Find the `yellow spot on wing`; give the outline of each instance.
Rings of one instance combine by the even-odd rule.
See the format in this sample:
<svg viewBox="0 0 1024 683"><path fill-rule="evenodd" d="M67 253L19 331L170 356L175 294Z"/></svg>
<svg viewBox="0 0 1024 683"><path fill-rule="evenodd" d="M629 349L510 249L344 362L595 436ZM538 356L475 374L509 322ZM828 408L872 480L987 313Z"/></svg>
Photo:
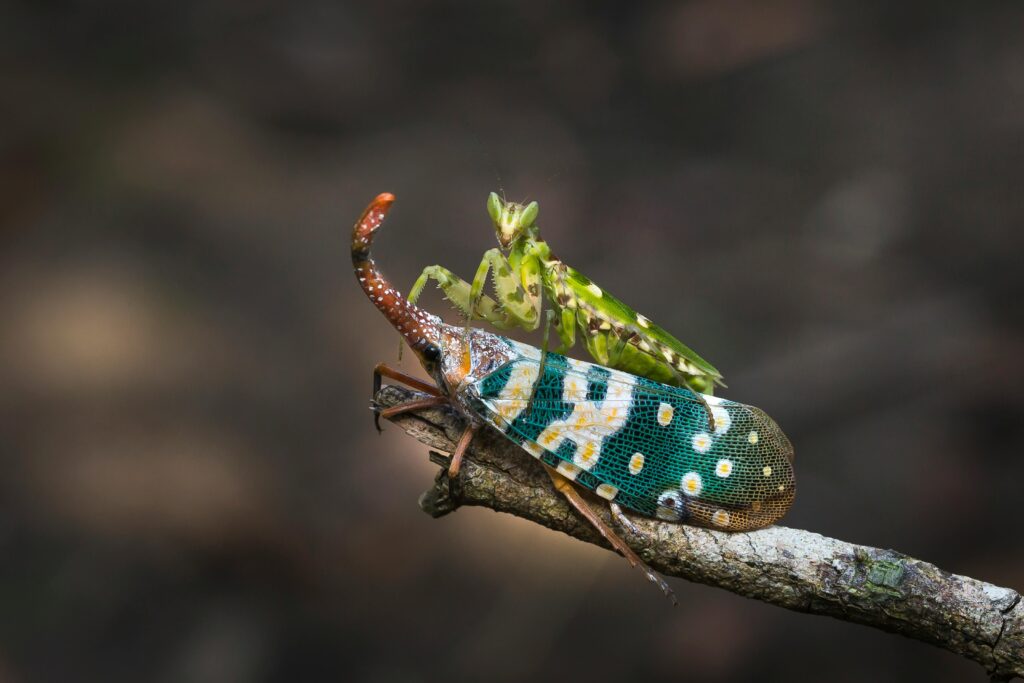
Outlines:
<svg viewBox="0 0 1024 683"><path fill-rule="evenodd" d="M715 429L715 433L727 431L731 425L731 417L725 408L718 406L713 406L711 410L713 417Z"/></svg>
<svg viewBox="0 0 1024 683"><path fill-rule="evenodd" d="M631 456L628 467L630 474L635 475L639 474L643 469L645 458L642 453L637 452Z"/></svg>
<svg viewBox="0 0 1024 683"><path fill-rule="evenodd" d="M570 403L578 403L586 400L586 389L574 378L567 378L564 386L565 400Z"/></svg>
<svg viewBox="0 0 1024 683"><path fill-rule="evenodd" d="M700 494L702 490L702 480L700 476L697 472L689 472L683 476L681 484L682 484L682 491L689 496L696 496Z"/></svg>
<svg viewBox="0 0 1024 683"><path fill-rule="evenodd" d="M728 526L730 521L730 516L728 512L724 510L717 510L712 516L711 520L715 525L723 527Z"/></svg>
<svg viewBox="0 0 1024 683"><path fill-rule="evenodd" d="M556 471L571 480L575 480L580 471L578 467L573 464L566 461L561 461L556 468Z"/></svg>
<svg viewBox="0 0 1024 683"><path fill-rule="evenodd" d="M665 426L669 425L674 415L674 410L671 405L664 402L660 404L657 415L657 420L660 425Z"/></svg>
<svg viewBox="0 0 1024 683"><path fill-rule="evenodd" d="M700 453L706 453L710 448L711 444L711 440L708 434L702 432L702 433L695 434L692 440L692 445L695 450Z"/></svg>
<svg viewBox="0 0 1024 683"><path fill-rule="evenodd" d="M608 484L600 484L595 490L597 495L608 500L614 499L618 492L618 488Z"/></svg>
<svg viewBox="0 0 1024 683"><path fill-rule="evenodd" d="M592 441L587 441L578 449L574 458L575 464L585 469L590 469L596 462L597 444Z"/></svg>
<svg viewBox="0 0 1024 683"><path fill-rule="evenodd" d="M539 457L544 451L537 443L530 441L523 441L522 447L528 452L535 457Z"/></svg>

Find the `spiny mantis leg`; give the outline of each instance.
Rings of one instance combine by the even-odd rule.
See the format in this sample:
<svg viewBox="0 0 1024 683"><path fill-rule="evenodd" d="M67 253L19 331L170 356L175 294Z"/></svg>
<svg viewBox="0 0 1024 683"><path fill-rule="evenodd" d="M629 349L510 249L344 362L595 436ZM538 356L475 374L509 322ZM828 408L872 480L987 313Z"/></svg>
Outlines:
<svg viewBox="0 0 1024 683"><path fill-rule="evenodd" d="M655 573L628 545L628 544L593 511L570 481L545 464L545 469L553 482L555 489L565 497L572 507L586 519L629 563L634 568L640 568L651 582L658 586L674 605L678 604L673 591L662 578Z"/></svg>
<svg viewBox="0 0 1024 683"><path fill-rule="evenodd" d="M642 333L634 331L623 337L613 329L605 331L592 327L587 338L587 349L601 363L613 368L618 367L623 353L628 345L635 339L646 340ZM710 407L702 394L691 386L686 377L676 366L668 364L680 387L689 390L703 407L708 418L708 429L713 432L715 428L714 415ZM594 321L590 320L589 324L594 326Z"/></svg>
<svg viewBox="0 0 1024 683"><path fill-rule="evenodd" d="M426 266L409 291L408 302L415 304L422 293L428 281L433 279L449 301L463 314L469 316L471 308L471 285L444 267L438 265ZM482 294L474 309L477 316L501 330L515 325L502 311L496 302L488 295ZM404 343L400 342L398 358L401 362Z"/></svg>
<svg viewBox="0 0 1024 683"><path fill-rule="evenodd" d="M482 314L479 308L488 274L491 273L494 290L501 303L501 310L507 322L528 332L536 329L540 322L541 301L539 277L537 282L529 282L517 278L508 260L499 249L492 248L485 253L470 285L469 305L466 324L467 336L471 319Z"/></svg>
<svg viewBox="0 0 1024 683"><path fill-rule="evenodd" d="M382 431L379 422L380 417L389 418L402 413L427 407L446 404L451 401L436 387L390 367L383 363L375 365L373 373L373 396L377 395L380 390L382 377L387 377L429 394L430 398L414 400L401 405L374 411L374 418L375 426L378 432Z"/></svg>
<svg viewBox="0 0 1024 683"><path fill-rule="evenodd" d="M452 454L448 470L448 478L453 479L458 475L464 455L472 439L479 427L477 425L470 423L460 438Z"/></svg>

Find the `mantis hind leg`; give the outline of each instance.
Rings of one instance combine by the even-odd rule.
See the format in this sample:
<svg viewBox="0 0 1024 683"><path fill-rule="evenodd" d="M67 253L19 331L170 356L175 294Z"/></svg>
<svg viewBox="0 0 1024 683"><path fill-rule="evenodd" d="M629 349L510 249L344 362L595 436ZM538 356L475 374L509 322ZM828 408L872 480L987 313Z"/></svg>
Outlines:
<svg viewBox="0 0 1024 683"><path fill-rule="evenodd" d="M598 533L635 568L639 568L643 572L647 579L659 587L666 596L674 605L678 604L673 591L662 578L655 573L603 519L590 507L570 481L545 464L545 468L555 488L586 521L591 524Z"/></svg>
<svg viewBox="0 0 1024 683"><path fill-rule="evenodd" d="M623 356L629 341L610 330L594 329L590 326L590 334L586 337L587 348L590 353L600 363L618 369L635 372L624 360ZM696 377L682 372L668 362L664 362L661 366L669 369L671 380L661 379L662 382L673 384L690 391L703 408L708 418L708 429L713 432L715 428L715 417L711 408L704 397L690 382ZM635 374L647 375L642 371ZM647 342L651 346L655 348L655 344Z"/></svg>

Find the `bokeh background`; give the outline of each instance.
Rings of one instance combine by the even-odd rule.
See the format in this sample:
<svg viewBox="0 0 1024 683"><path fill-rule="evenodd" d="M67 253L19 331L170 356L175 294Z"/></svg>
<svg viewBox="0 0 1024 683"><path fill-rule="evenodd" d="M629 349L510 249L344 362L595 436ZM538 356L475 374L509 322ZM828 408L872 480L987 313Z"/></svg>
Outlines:
<svg viewBox="0 0 1024 683"><path fill-rule="evenodd" d="M567 680L984 680L981 668L935 648L852 624L787 612L704 586L671 581L682 603L676 610L617 557L515 519L472 508L433 522L415 504L435 473L424 448L392 428L377 436L367 409L373 363L396 360L398 337L366 301L350 273L347 233L366 202L385 189L399 196L376 252L384 271L405 289L426 264L441 263L468 277L494 239L483 204L489 190L541 202L540 225L559 256L699 350L725 373L730 397L764 407L786 429L797 449L799 496L785 524L919 556L952 571L1024 589L1023 461L1024 9L1019 3L751 0L609 3L476 2L47 2L4 4L0 16L0 553L0 681ZM448 311L432 290L426 305Z"/></svg>

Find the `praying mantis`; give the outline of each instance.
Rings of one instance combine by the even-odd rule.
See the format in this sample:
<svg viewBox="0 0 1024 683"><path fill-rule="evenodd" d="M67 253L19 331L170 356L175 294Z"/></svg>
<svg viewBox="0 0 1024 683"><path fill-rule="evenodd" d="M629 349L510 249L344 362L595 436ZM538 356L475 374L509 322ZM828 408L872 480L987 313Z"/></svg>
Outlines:
<svg viewBox="0 0 1024 683"><path fill-rule="evenodd" d="M471 282L467 282L439 264L427 266L413 285L408 298L415 304L429 280L434 280L450 302L470 320L481 319L500 330L517 329L534 332L544 322L542 353L547 354L550 326L555 326L560 342L557 352L563 354L573 347L579 334L592 358L600 364L665 384L690 389L705 406L709 421L713 424L714 416L702 394L712 394L716 384L722 384L722 375L716 368L668 332L631 308L554 255L546 241L541 238L537 220L540 205L535 201L525 204L504 201L493 191L487 200L487 210L493 222L499 246L486 251ZM489 274L493 282L494 298L483 292Z"/></svg>

